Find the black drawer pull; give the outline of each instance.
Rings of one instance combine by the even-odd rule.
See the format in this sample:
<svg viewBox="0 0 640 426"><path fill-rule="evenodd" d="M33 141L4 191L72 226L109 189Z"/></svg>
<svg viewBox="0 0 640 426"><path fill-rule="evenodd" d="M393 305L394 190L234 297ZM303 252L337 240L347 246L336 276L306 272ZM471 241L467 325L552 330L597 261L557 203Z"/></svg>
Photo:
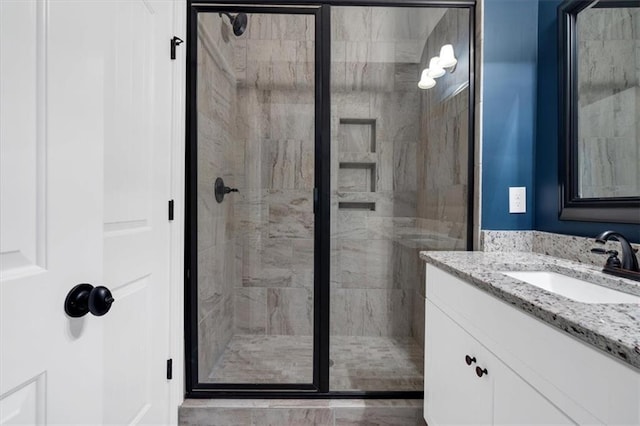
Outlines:
<svg viewBox="0 0 640 426"><path fill-rule="evenodd" d="M468 355L465 356L465 361L468 366L472 365L471 364L476 362L476 358Z"/></svg>
<svg viewBox="0 0 640 426"><path fill-rule="evenodd" d="M477 375L477 376L481 378L484 375L488 375L488 372L486 368L482 369L481 367L477 366L475 370Z"/></svg>

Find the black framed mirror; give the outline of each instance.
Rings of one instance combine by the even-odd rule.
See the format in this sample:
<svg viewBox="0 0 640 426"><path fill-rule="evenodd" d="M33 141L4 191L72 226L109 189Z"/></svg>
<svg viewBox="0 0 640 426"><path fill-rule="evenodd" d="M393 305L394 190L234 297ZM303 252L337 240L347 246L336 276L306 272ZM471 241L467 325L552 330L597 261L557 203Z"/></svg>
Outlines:
<svg viewBox="0 0 640 426"><path fill-rule="evenodd" d="M559 77L560 107L560 154L559 169L560 209L559 216L561 220L626 223L640 223L640 46L640 0L566 0L559 7L560 73Z"/></svg>

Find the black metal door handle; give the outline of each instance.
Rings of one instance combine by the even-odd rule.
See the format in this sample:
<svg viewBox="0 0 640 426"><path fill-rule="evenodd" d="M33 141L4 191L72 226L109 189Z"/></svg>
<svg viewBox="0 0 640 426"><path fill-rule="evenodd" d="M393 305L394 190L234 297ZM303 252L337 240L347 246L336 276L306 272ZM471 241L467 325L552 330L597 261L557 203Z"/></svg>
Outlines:
<svg viewBox="0 0 640 426"><path fill-rule="evenodd" d="M471 364L476 362L476 358L468 355L465 356L465 361L468 366L472 365Z"/></svg>
<svg viewBox="0 0 640 426"><path fill-rule="evenodd" d="M90 312L92 314L96 316L101 316L107 313L110 309L114 299L109 289L103 286L99 286L95 287L90 284L83 283L74 286L66 296L64 306L65 313L69 316L75 318L81 317Z"/></svg>

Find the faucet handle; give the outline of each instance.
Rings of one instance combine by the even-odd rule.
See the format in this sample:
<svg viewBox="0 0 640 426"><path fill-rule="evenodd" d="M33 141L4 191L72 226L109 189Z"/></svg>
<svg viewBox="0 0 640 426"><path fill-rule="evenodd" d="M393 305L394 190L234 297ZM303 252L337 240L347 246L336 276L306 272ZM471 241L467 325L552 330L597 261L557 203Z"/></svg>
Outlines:
<svg viewBox="0 0 640 426"><path fill-rule="evenodd" d="M618 252L614 250L612 250L610 254L611 254L609 258L607 259L606 264L607 267L616 268L622 268L622 263L618 257L617 258Z"/></svg>
<svg viewBox="0 0 640 426"><path fill-rule="evenodd" d="M617 257L619 253L615 250L608 250L601 248L596 247L591 249L591 252L599 254L605 254L609 256L606 262L607 267L617 268L621 268L622 265L620 259Z"/></svg>
<svg viewBox="0 0 640 426"><path fill-rule="evenodd" d="M592 248L591 251L592 253L601 254L607 254L612 256L616 256L620 253L618 251L614 250L607 250L603 248L602 248L594 247L596 248Z"/></svg>

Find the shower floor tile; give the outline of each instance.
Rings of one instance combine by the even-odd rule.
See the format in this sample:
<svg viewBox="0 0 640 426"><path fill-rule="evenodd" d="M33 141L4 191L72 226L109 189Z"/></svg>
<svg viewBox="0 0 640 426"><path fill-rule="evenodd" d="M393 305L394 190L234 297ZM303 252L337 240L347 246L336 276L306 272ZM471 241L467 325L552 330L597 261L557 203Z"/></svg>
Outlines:
<svg viewBox="0 0 640 426"><path fill-rule="evenodd" d="M331 336L330 379L331 390L338 391L354 390L385 391L420 391L423 387L423 356L422 347L411 338ZM312 374L313 341L311 336L288 336L236 335L231 340L210 374L210 381L214 383L312 383Z"/></svg>

